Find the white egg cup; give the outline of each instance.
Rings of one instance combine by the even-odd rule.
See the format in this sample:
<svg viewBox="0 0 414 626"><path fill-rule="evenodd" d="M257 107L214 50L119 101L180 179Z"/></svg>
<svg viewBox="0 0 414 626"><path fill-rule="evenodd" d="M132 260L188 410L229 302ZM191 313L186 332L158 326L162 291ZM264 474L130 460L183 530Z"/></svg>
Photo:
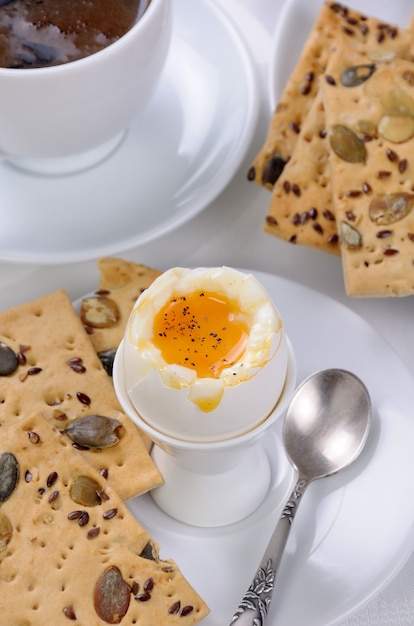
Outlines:
<svg viewBox="0 0 414 626"><path fill-rule="evenodd" d="M50 67L27 69L0 68L0 157L18 167L36 173L54 175L71 173L91 167L104 159L117 148L127 129L147 104L159 81L168 53L172 27L172 11L171 0L152 0L144 14L128 32L115 42L97 53L78 60Z"/></svg>
<svg viewBox="0 0 414 626"><path fill-rule="evenodd" d="M290 341L285 336L287 355L287 367L281 388L274 387L273 403L264 418L261 412L259 420L254 412L251 416L251 428L217 441L191 441L161 432L144 420L133 404L125 386L124 375L124 341L120 346L115 357L113 371L113 382L118 399L124 411L141 430L149 436L154 443L151 455L164 480L164 484L151 492L154 501L165 513L184 523L201 527L217 527L237 522L256 510L266 497L272 481L271 466L266 452L261 442L266 433L284 413L291 398L296 384L296 363ZM266 385L272 385L271 371L269 367ZM273 453L279 455L284 452L280 448ZM174 411L173 403L169 408L170 412Z"/></svg>

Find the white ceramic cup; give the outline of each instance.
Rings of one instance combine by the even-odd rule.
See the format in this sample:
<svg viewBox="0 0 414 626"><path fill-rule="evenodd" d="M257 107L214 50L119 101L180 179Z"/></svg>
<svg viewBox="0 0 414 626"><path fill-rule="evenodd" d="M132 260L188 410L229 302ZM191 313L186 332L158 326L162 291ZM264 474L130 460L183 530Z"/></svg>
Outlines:
<svg viewBox="0 0 414 626"><path fill-rule="evenodd" d="M97 53L65 64L42 68L24 69L0 68L0 152L7 161L23 169L42 174L63 174L81 170L96 164L110 154L120 142L127 128L146 105L156 88L166 60L171 36L172 18L171 0L151 0L147 10L131 29L118 40Z"/></svg>
<svg viewBox="0 0 414 626"><path fill-rule="evenodd" d="M201 527L214 527L227 525L241 520L258 508L267 495L272 481L271 464L263 445L263 438L285 411L294 391L296 382L296 363L291 345L286 337L288 355L286 377L282 391L275 394L274 405L267 418L246 432L221 440L209 442L191 441L171 436L157 430L141 417L131 400L125 386L123 341L118 350L113 365L113 382L118 399L124 411L154 443L151 454L164 479L164 484L151 492L154 501L165 513L184 523ZM281 445L273 451L276 457L284 452ZM252 414L252 422L256 421Z"/></svg>

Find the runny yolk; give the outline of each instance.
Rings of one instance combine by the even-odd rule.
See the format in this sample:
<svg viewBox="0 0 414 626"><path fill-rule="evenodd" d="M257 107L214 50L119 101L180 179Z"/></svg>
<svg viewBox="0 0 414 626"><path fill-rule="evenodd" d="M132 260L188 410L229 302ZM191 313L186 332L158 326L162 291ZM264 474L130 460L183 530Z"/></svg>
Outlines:
<svg viewBox="0 0 414 626"><path fill-rule="evenodd" d="M165 361L170 364L178 364L195 370L199 378L209 377L214 378L219 376L223 369L230 366L241 357L245 350L249 331L247 319L234 303L223 296L208 292L199 291L186 295L172 298L154 317L152 342L160 350Z"/></svg>

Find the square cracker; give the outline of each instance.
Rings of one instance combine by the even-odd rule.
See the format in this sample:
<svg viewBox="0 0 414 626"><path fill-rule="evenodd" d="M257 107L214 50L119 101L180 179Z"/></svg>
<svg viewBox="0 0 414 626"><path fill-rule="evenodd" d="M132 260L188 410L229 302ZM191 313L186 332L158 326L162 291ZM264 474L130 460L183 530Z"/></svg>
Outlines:
<svg viewBox="0 0 414 626"><path fill-rule="evenodd" d="M10 375L0 377L0 419L16 420L40 411L51 424L62 429L74 419L90 414L103 415L118 420L122 425L118 444L98 451L91 449L77 452L98 471L107 470L109 484L118 492L122 499L128 499L163 483L160 474L150 458L137 428L121 410L110 379L107 375L81 323L74 310L66 292L60 290L30 303L26 303L0 313L0 340L17 353L21 353L25 361ZM78 363L68 363L68 359L75 359Z"/></svg>
<svg viewBox="0 0 414 626"><path fill-rule="evenodd" d="M347 294L351 296L406 296L414 293L414 63L397 58L371 64L375 71L360 85L344 87L341 81L342 70L359 64L361 56L338 49L332 56L327 71L330 81L322 81L322 85L330 149L330 164L335 211L340 238L343 267Z"/></svg>
<svg viewBox="0 0 414 626"><path fill-rule="evenodd" d="M159 560L157 547L146 532L133 517L115 492L106 484L104 479L76 454L67 441L54 430L39 413L13 424L6 420L1 422L0 460L5 453L13 454L18 463L19 475L13 489L0 505L0 610L3 624L22 626L66 625L72 621L81 626L102 626L108 622L101 619L94 607L95 590L99 579L110 567L116 567L132 593L126 587L129 606L122 620L122 625L143 624L195 624L208 613L208 608L184 577L173 560ZM73 500L73 485L78 476L86 476L100 486L101 502L93 506ZM179 601L181 609L176 613L170 614L171 607ZM87 516L81 524L80 518L72 515L76 510ZM147 588L149 595L144 602L139 599L139 594L145 594ZM186 616L181 613L186 606Z"/></svg>
<svg viewBox="0 0 414 626"><path fill-rule="evenodd" d="M310 109L318 90L318 77L324 72L332 50L340 40L343 48L352 49L361 45L369 48L376 54L381 54L385 50L399 48L401 57L410 58L413 45L410 32L398 29L395 25L388 25L377 19L363 14L338 3L329 0L323 4L315 22L306 40L297 63L291 74L271 120L264 144L253 162L247 177L271 190L286 163L291 157L304 120Z"/></svg>

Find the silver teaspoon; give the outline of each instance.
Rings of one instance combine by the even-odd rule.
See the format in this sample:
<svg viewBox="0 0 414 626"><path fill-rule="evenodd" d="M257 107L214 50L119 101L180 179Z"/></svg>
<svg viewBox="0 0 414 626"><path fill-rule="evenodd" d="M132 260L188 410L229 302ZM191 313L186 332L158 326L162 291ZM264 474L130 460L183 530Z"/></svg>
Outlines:
<svg viewBox="0 0 414 626"><path fill-rule="evenodd" d="M298 472L298 478L269 542L254 578L242 600L230 623L239 626L263 626L270 607L276 576L288 538L291 526L305 490L312 481L333 474L347 466L356 459L362 450L367 438L370 424L371 404L367 389L360 379L350 372L339 369L326 369L315 373L302 382L296 391L286 413L283 430L283 438L285 449L290 461Z"/></svg>

